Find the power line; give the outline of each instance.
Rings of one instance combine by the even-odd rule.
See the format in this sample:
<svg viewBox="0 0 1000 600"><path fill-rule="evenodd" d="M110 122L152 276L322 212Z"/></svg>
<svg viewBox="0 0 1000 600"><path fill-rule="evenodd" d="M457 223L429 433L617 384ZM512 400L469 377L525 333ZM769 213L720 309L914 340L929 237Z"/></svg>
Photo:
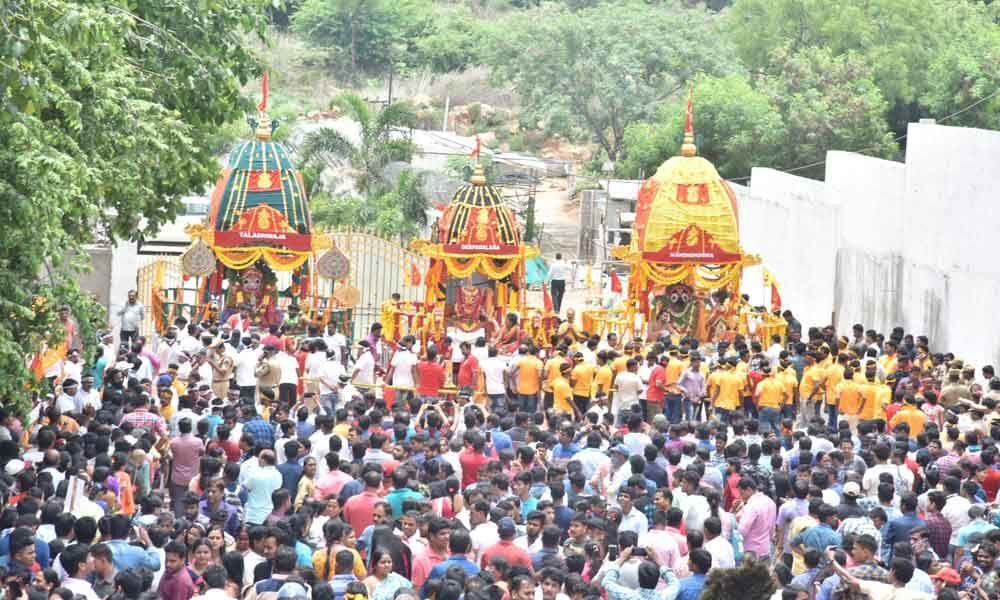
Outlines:
<svg viewBox="0 0 1000 600"><path fill-rule="evenodd" d="M958 116L987 101L1000 94L1000 89L999 89L965 107L940 119L935 120L938 124ZM788 169L775 169L776 171L784 173L792 173L807 169L825 165L826 159ZM879 149L878 145L864 148L849 152L863 154ZM737 182L749 180L752 176L748 175L743 177L727 179L728 181ZM905 133L893 139L894 144L908 138L908 133Z"/></svg>

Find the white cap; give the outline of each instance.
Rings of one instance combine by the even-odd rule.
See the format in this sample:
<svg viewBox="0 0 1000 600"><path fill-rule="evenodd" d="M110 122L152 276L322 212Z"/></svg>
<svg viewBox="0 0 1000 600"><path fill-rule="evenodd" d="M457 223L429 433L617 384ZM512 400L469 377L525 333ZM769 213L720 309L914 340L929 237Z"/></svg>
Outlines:
<svg viewBox="0 0 1000 600"><path fill-rule="evenodd" d="M24 471L26 467L26 463L22 460L18 459L11 459L6 465L4 470L7 475L12 477L17 475Z"/></svg>

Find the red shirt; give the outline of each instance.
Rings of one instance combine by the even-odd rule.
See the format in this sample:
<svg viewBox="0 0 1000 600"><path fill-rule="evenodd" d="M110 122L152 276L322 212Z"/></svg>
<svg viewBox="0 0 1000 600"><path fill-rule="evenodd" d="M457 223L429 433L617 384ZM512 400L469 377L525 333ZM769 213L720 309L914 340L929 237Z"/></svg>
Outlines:
<svg viewBox="0 0 1000 600"><path fill-rule="evenodd" d="M261 339L261 345L264 346L271 345L279 349L284 349L284 345L281 338L277 336L272 335L268 335Z"/></svg>
<svg viewBox="0 0 1000 600"><path fill-rule="evenodd" d="M665 391L657 387L657 383L666 384L666 372L664 367L658 364L650 371L647 393L647 403L654 404L663 404L665 396Z"/></svg>
<svg viewBox="0 0 1000 600"><path fill-rule="evenodd" d="M460 366L457 381L458 387L473 387L477 384L473 377L474 371L478 369L478 359L470 354L467 358L464 359Z"/></svg>
<svg viewBox="0 0 1000 600"><path fill-rule="evenodd" d="M516 545L510 540L501 540L496 543L485 550L482 555L480 561L481 568L486 568L490 563L493 557L500 556L504 558L509 566L519 565L531 569L532 563L530 556L526 550Z"/></svg>
<svg viewBox="0 0 1000 600"><path fill-rule="evenodd" d="M985 490L988 501L992 502L996 499L998 490L1000 487L1000 472L993 466L988 466L985 472L986 473L982 482L982 486Z"/></svg>
<svg viewBox="0 0 1000 600"><path fill-rule="evenodd" d="M492 459L482 453L470 448L467 448L460 453L458 458L462 468L462 487L464 488L471 485L477 481L479 469Z"/></svg>
<svg viewBox="0 0 1000 600"><path fill-rule="evenodd" d="M896 402L893 402L885 407L886 419L886 423L889 423L892 419L894 415L898 412L902 405Z"/></svg>
<svg viewBox="0 0 1000 600"><path fill-rule="evenodd" d="M344 504L342 514L345 521L353 527L356 537L360 537L366 528L374 523L373 517L375 504L384 500L377 493L367 490L358 495L350 497Z"/></svg>
<svg viewBox="0 0 1000 600"><path fill-rule="evenodd" d="M445 372L443 367L439 364L435 362L425 360L417 364L417 372L419 379L416 388L418 396L435 396L439 395L439 390L444 386L445 378Z"/></svg>
<svg viewBox="0 0 1000 600"><path fill-rule="evenodd" d="M211 450L217 447L222 448L224 451L228 462L238 463L242 455L238 442L234 441L231 439L220 442L217 440L208 444L207 450Z"/></svg>

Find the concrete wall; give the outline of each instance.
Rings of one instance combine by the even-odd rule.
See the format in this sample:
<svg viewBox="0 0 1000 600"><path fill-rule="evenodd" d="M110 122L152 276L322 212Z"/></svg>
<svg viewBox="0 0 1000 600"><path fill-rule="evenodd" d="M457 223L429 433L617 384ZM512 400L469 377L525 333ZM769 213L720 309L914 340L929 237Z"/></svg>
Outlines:
<svg viewBox="0 0 1000 600"><path fill-rule="evenodd" d="M763 169L753 169L749 194L741 203L741 234L744 249L760 254L781 285L783 298L806 325L828 323L830 310L835 310L835 324L842 333L858 322L884 332L898 325L915 334L928 334L934 350L950 350L978 365L1000 363L1000 317L991 305L1000 292L1000 263L996 259L996 190L1000 188L1000 133L922 123L910 125L905 164L842 152L828 152L825 183Z"/></svg>
<svg viewBox="0 0 1000 600"><path fill-rule="evenodd" d="M839 232L837 207L826 200L823 183L769 169L754 168L749 194L738 194L741 243L746 252L760 255L765 266L777 279L784 305L792 310L803 323L816 324L830 323L834 305L835 258ZM760 289L758 276L751 281L749 276L744 278L744 287L754 300L754 293Z"/></svg>

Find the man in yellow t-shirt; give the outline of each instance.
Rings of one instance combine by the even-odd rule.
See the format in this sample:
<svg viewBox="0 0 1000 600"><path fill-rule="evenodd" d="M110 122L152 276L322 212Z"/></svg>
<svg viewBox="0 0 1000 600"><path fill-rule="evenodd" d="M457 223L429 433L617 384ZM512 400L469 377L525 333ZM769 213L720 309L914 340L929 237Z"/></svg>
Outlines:
<svg viewBox="0 0 1000 600"><path fill-rule="evenodd" d="M850 426L852 431L856 432L859 419L859 414L861 402L860 384L854 379L854 372L851 367L847 367L844 371L842 381L838 383L834 390L839 413L843 416Z"/></svg>
<svg viewBox="0 0 1000 600"><path fill-rule="evenodd" d="M573 399L580 414L585 414L589 408L590 404L593 387L594 376L596 372L596 367L586 362L585 358L582 352L578 352L574 355L575 363L571 371L570 379L573 389Z"/></svg>
<svg viewBox="0 0 1000 600"><path fill-rule="evenodd" d="M897 369L898 363L897 346L896 342L890 340L885 342L884 346L885 354L878 359L879 364L881 365L886 376L895 373Z"/></svg>
<svg viewBox="0 0 1000 600"><path fill-rule="evenodd" d="M829 431L833 432L837 432L838 412L838 407L836 395L836 387L844 378L844 369L847 365L848 361L847 353L838 355L837 361L833 363L824 369L824 376L823 383L827 415L827 426Z"/></svg>
<svg viewBox="0 0 1000 600"><path fill-rule="evenodd" d="M547 410L553 407L553 385L556 379L559 377L561 365L567 363L564 352L566 351L560 347L553 356L545 362L543 373L545 378L542 384L543 396L543 410Z"/></svg>
<svg viewBox="0 0 1000 600"><path fill-rule="evenodd" d="M624 346L624 350L622 354L616 354L616 359L615 357L610 365L615 376L626 370L628 360L631 358L636 348L631 341Z"/></svg>
<svg viewBox="0 0 1000 600"><path fill-rule="evenodd" d="M823 400L822 391L823 368L817 364L819 358L817 353L807 353L806 362L799 386L800 412L799 418L801 422L808 422L814 417L819 415L819 408Z"/></svg>
<svg viewBox="0 0 1000 600"><path fill-rule="evenodd" d="M553 404L553 408L557 413L565 415L571 419L575 420L577 411L573 401L573 389L568 378L572 368L569 363L563 362L558 366L559 374L552 383Z"/></svg>
<svg viewBox="0 0 1000 600"><path fill-rule="evenodd" d="M909 428L909 438L914 439L924 431L925 426L927 419L927 415L915 405L915 401L912 396L906 395L903 398L903 406L896 413L891 420L887 428L890 430L896 427L900 423L906 423Z"/></svg>
<svg viewBox="0 0 1000 600"><path fill-rule="evenodd" d="M759 413L761 427L760 432L763 436L772 431L776 435L780 434L781 409L786 400L787 392L784 382L772 376L770 366L763 366L762 371L764 378L759 381L754 392L756 403Z"/></svg>
<svg viewBox="0 0 1000 600"><path fill-rule="evenodd" d="M597 355L597 361L598 365L595 376L594 387L595 397L602 394L607 397L610 397L612 384L615 375L611 366L608 362L610 351L600 351Z"/></svg>
<svg viewBox="0 0 1000 600"><path fill-rule="evenodd" d="M533 345L529 345L526 352L515 362L511 375L517 383L516 389L521 411L530 414L537 413L542 380L543 364L538 357L538 349Z"/></svg>
<svg viewBox="0 0 1000 600"><path fill-rule="evenodd" d="M782 407L782 418L787 418L794 419L798 387L799 382L795 369L790 360L781 360L779 372L776 376L782 382L785 387L786 392L784 405Z"/></svg>
<svg viewBox="0 0 1000 600"><path fill-rule="evenodd" d="M686 361L681 359L677 350L673 349L668 353L669 361L665 369L664 383L666 390L664 402L665 411L668 421L672 424L679 423L683 417L682 410L682 396L681 391L677 385L680 378L687 365Z"/></svg>
<svg viewBox="0 0 1000 600"><path fill-rule="evenodd" d="M717 380L717 388L712 399L714 407L721 421L725 424L729 423L731 414L739 408L743 391L746 386L746 377L735 370L735 363L739 359L732 359L728 364L729 368L721 372Z"/></svg>
<svg viewBox="0 0 1000 600"><path fill-rule="evenodd" d="M859 419L866 421L878 420L880 413L884 419L884 411L880 405L881 400L880 388L884 386L876 381L874 374L866 374L866 382L860 385L859 389L861 397L861 405L859 408Z"/></svg>

